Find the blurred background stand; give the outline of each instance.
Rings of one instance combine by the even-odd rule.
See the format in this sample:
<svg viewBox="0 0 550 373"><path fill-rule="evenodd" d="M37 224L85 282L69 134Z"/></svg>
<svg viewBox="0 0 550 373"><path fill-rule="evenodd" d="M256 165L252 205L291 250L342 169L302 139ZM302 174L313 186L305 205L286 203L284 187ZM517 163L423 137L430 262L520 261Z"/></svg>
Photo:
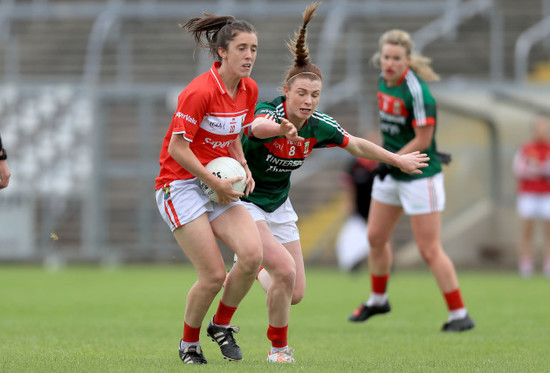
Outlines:
<svg viewBox="0 0 550 373"><path fill-rule="evenodd" d="M230 14L249 20L258 29L260 48L252 76L259 84L260 100L276 95L289 62L286 43L293 35L308 1L248 1L242 0L198 1L152 0L0 0L0 133L10 156L11 185L0 193L0 261L62 263L71 262L182 262L186 261L157 211L153 193L159 148L174 111L177 95L194 76L207 70L211 63L203 52L193 50L194 42L178 25L206 10L218 14ZM438 103L438 145L453 154L453 163L444 169L448 200L443 219L443 245L458 267L513 267L517 232L514 208L514 186L510 163L517 145L528 137L527 123L539 110L547 110L550 94L550 63L547 38L550 33L550 0L416 0L325 0L308 35L313 60L323 70L324 84L320 109L334 116L347 131L357 136L377 127L376 92L378 71L369 64L379 36L389 28L405 28L425 55L432 57L434 70L441 74L442 81L431 86ZM342 198L336 179L349 160L346 152L332 149L316 151L301 169L293 175L291 197L298 214L305 259L309 265L335 265L334 240L341 224L339 208ZM392 239L396 252L396 266L415 266L420 264L407 224L400 224Z"/></svg>

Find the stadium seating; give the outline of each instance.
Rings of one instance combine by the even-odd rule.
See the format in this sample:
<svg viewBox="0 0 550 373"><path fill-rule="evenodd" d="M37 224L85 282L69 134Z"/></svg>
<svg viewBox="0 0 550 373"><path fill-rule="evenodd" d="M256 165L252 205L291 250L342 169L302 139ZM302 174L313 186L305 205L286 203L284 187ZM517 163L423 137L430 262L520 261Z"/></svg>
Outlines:
<svg viewBox="0 0 550 373"><path fill-rule="evenodd" d="M152 180L155 176L158 151L173 111L165 96L159 94L150 100L150 124L139 123L146 98L140 97L127 98L116 89L170 92L172 98L190 80L211 64L201 51L194 54L193 39L177 26L186 20L183 14L163 18L129 17L118 19L110 31L101 50L100 69L96 87L83 87L88 43L97 18L83 13L73 18L59 17L23 17L11 19L11 42L17 45L17 77L7 76L0 88L0 130L6 147L10 149L10 165L14 171L11 187L5 190L6 195L13 195L33 189L44 201L52 195L62 200L65 209L56 216L55 228L63 237L72 237L57 246L80 246L83 241L84 200L91 184L99 182L104 192L103 205L108 213L102 244L120 251L125 258L170 258L177 248L158 215L151 196ZM348 75L347 48L359 48L361 58L361 93L368 118L359 118L361 106L350 99L322 108L332 115L353 135L364 133L364 127L376 124L375 94L378 72L368 62L377 47L377 40L383 31L398 27L414 33L438 15L376 14L366 16L357 14L347 19L333 51L332 66L325 89L343 80ZM481 81L490 80L490 27L488 14L479 14L458 27L456 38L440 38L425 47L424 53L433 58L433 65L445 81L459 78ZM261 49L252 76L262 85L261 100L275 95L289 61L286 43L300 24L301 14L290 14L248 19L257 27ZM512 79L514 43L521 31L541 19L541 0L504 0L499 3L504 19L504 78ZM315 183L296 183L292 191L293 204L304 219L320 204L332 202L338 190L336 179L347 158L338 155ZM91 13L95 6L115 6L119 4L175 3L167 0L145 1L80 0L69 2L58 0L16 0L17 5L56 6L62 4L89 6ZM327 13L320 13L310 27L308 43L313 61L319 63L322 29L326 27ZM9 43L0 43L0 71L7 71L9 64ZM81 89L98 87L104 92L99 108ZM549 59L546 50L539 48L530 55L531 64ZM38 219L42 222L48 219L48 203L38 204ZM99 151L102 161L100 174L93 166ZM99 141L95 136L99 121L104 123ZM355 32L358 43L349 46L348 41ZM69 248L60 248L68 256ZM9 84L10 78L19 84ZM319 188L312 192L311 184Z"/></svg>

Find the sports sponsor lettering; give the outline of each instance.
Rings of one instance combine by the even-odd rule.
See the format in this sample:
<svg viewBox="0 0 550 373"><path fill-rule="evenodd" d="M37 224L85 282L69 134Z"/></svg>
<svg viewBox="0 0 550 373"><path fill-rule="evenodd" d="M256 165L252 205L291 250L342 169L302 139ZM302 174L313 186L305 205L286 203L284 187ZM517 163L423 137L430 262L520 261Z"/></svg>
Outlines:
<svg viewBox="0 0 550 373"><path fill-rule="evenodd" d="M236 139L233 139L225 141L214 140L210 138L205 138L204 141L207 144L211 145L213 149L220 148L226 148L230 146L235 140Z"/></svg>
<svg viewBox="0 0 550 373"><path fill-rule="evenodd" d="M179 112L176 112L175 116L178 118L184 119L193 124L197 124L197 120L196 119L192 117L187 114L182 114L184 113L177 111Z"/></svg>
<svg viewBox="0 0 550 373"><path fill-rule="evenodd" d="M382 121L395 123L396 124L405 124L406 122L406 117L393 115L387 113L383 111L379 111L380 117Z"/></svg>
<svg viewBox="0 0 550 373"><path fill-rule="evenodd" d="M281 143L277 142L273 142L272 145L275 149L276 148L280 150L283 150L283 145Z"/></svg>
<svg viewBox="0 0 550 373"><path fill-rule="evenodd" d="M210 119L208 123L211 128L215 128L222 129L225 127L224 123L213 121L211 120Z"/></svg>
<svg viewBox="0 0 550 373"><path fill-rule="evenodd" d="M382 132L388 133L392 135L395 135L400 133L400 129L399 125L392 123L382 122L380 127Z"/></svg>
<svg viewBox="0 0 550 373"><path fill-rule="evenodd" d="M271 154L267 154L266 161L270 164L266 172L275 172L280 173L285 172L289 172L300 167L304 163L305 159L283 159L276 157Z"/></svg>

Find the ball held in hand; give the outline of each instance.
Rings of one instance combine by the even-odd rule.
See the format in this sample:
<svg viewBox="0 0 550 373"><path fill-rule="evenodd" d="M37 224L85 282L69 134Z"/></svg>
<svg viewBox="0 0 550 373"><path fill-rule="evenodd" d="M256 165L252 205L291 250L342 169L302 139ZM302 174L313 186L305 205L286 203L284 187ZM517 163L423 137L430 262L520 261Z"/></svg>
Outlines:
<svg viewBox="0 0 550 373"><path fill-rule="evenodd" d="M209 162L206 166L206 169L214 175L221 179L237 177L242 177L242 179L233 183L233 188L235 191L244 192L246 185L246 173L242 165L235 159L231 157L218 157ZM215 191L200 180L200 186L203 192L214 202L218 203L218 197Z"/></svg>

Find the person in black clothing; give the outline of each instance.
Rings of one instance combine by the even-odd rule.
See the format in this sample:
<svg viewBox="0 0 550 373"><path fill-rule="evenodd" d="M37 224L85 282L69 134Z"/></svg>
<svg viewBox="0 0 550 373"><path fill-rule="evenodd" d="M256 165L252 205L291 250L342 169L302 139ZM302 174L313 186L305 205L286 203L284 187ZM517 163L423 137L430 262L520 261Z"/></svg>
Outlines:
<svg viewBox="0 0 550 373"><path fill-rule="evenodd" d="M370 246L367 240L367 224L370 205L373 180L375 175L374 171L377 167L379 163L375 161L362 158L355 158L351 163L346 173L343 178L343 183L346 190L346 199L345 212L347 216L340 231L336 241L336 252L339 269L349 271L353 271L358 270L365 261L370 251Z"/></svg>

